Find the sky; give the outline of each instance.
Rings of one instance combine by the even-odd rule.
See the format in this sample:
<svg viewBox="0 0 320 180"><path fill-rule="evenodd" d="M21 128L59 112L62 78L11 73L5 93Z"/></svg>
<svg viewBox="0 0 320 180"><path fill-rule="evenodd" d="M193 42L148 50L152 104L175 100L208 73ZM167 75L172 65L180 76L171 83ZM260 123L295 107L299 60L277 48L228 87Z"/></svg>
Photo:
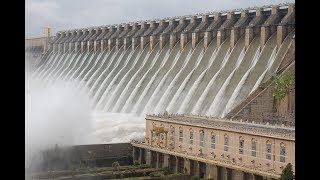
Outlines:
<svg viewBox="0 0 320 180"><path fill-rule="evenodd" d="M25 0L25 36L26 38L42 36L43 27L50 27L55 34L58 31L79 28L83 28L93 26L100 26L112 24L118 24L128 22L144 20L158 19L175 16L188 15L223 10L230 10L238 8L243 8L290 2L291 4L295 0Z"/></svg>

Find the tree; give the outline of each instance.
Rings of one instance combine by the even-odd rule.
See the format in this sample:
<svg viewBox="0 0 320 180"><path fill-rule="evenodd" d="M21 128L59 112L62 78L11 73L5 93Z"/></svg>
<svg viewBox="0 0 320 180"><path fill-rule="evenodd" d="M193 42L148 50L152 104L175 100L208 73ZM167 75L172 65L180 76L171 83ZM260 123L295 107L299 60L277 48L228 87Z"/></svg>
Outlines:
<svg viewBox="0 0 320 180"><path fill-rule="evenodd" d="M292 169L292 164L290 163L289 162L283 170L281 176L279 180L293 180L295 179Z"/></svg>

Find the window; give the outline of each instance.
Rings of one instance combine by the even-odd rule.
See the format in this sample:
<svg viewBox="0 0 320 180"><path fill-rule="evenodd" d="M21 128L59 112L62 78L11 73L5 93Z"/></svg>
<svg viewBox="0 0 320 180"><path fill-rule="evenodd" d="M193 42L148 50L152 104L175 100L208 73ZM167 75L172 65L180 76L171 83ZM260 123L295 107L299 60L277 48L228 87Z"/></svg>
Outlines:
<svg viewBox="0 0 320 180"><path fill-rule="evenodd" d="M204 147L204 132L202 129L200 132L200 144L198 144L202 147Z"/></svg>
<svg viewBox="0 0 320 180"><path fill-rule="evenodd" d="M251 153L253 157L256 157L256 153L257 141L254 139L252 139L252 146Z"/></svg>
<svg viewBox="0 0 320 180"><path fill-rule="evenodd" d="M181 127L179 127L179 141L180 143L183 142L183 128Z"/></svg>
<svg viewBox="0 0 320 180"><path fill-rule="evenodd" d="M240 137L239 140L239 154L243 154L244 152L244 141L243 137Z"/></svg>
<svg viewBox="0 0 320 180"><path fill-rule="evenodd" d="M266 148L266 159L272 160L271 159L271 142L267 141Z"/></svg>
<svg viewBox="0 0 320 180"><path fill-rule="evenodd" d="M280 162L281 162L285 163L285 159L286 153L285 145L286 144L282 143L280 145Z"/></svg>
<svg viewBox="0 0 320 180"><path fill-rule="evenodd" d="M194 132L191 128L190 130L190 144L193 144L194 136Z"/></svg>
<svg viewBox="0 0 320 180"><path fill-rule="evenodd" d="M228 146L229 142L228 144L229 139L227 134L225 134L224 137L224 151L228 151Z"/></svg>
<svg viewBox="0 0 320 180"><path fill-rule="evenodd" d="M175 128L172 126L170 126L170 141L174 141L174 136Z"/></svg>
<svg viewBox="0 0 320 180"><path fill-rule="evenodd" d="M211 148L214 149L215 149L215 135L213 132L211 135Z"/></svg>

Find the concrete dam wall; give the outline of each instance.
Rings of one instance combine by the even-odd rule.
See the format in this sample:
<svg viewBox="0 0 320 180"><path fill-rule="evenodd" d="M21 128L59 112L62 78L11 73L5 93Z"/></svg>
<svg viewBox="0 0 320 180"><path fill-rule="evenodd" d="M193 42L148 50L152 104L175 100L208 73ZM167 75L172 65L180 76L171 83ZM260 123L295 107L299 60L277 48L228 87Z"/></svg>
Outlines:
<svg viewBox="0 0 320 180"><path fill-rule="evenodd" d="M263 83L270 79L276 72L289 47L295 32L295 9L294 4L265 7L208 14L170 18L158 20L63 31L57 33L40 65L33 74L32 78L40 79L46 87L58 80L77 80L76 89L87 89L92 103L92 108L98 112L131 113L141 116L148 114L168 112L169 113L185 113L224 117L234 108L242 102Z"/></svg>

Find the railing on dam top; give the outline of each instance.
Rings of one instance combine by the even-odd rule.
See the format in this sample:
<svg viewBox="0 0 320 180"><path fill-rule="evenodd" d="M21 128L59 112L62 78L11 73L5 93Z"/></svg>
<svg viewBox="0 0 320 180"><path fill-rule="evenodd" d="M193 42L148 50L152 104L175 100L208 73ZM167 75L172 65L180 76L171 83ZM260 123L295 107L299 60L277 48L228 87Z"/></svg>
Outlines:
<svg viewBox="0 0 320 180"><path fill-rule="evenodd" d="M169 43L172 49L176 42L181 41L181 49L187 42L191 41L193 49L199 41L204 37L204 47L207 48L208 44L216 37L218 47L229 35L231 38L230 43L231 49L240 36L244 35L246 40L246 47L255 35L260 35L261 39L261 46L263 46L268 38L274 33L279 33L278 44L280 44L284 38L295 26L295 4L280 4L274 5L251 8L226 11L205 13L186 16L175 17L158 20L143 21L124 24L85 28L58 32L55 39L52 42L54 51L59 51L64 48L58 48L58 44L69 43L77 44L77 42L84 42L84 48L91 47L93 43L85 43L89 41L94 41L94 50L103 50L107 48L111 50L115 45L118 49L121 45L129 46L128 42L135 46L140 43L144 45L149 42L151 50L156 42L160 41L160 48L163 48L164 44ZM276 27L282 26L281 33Z"/></svg>

